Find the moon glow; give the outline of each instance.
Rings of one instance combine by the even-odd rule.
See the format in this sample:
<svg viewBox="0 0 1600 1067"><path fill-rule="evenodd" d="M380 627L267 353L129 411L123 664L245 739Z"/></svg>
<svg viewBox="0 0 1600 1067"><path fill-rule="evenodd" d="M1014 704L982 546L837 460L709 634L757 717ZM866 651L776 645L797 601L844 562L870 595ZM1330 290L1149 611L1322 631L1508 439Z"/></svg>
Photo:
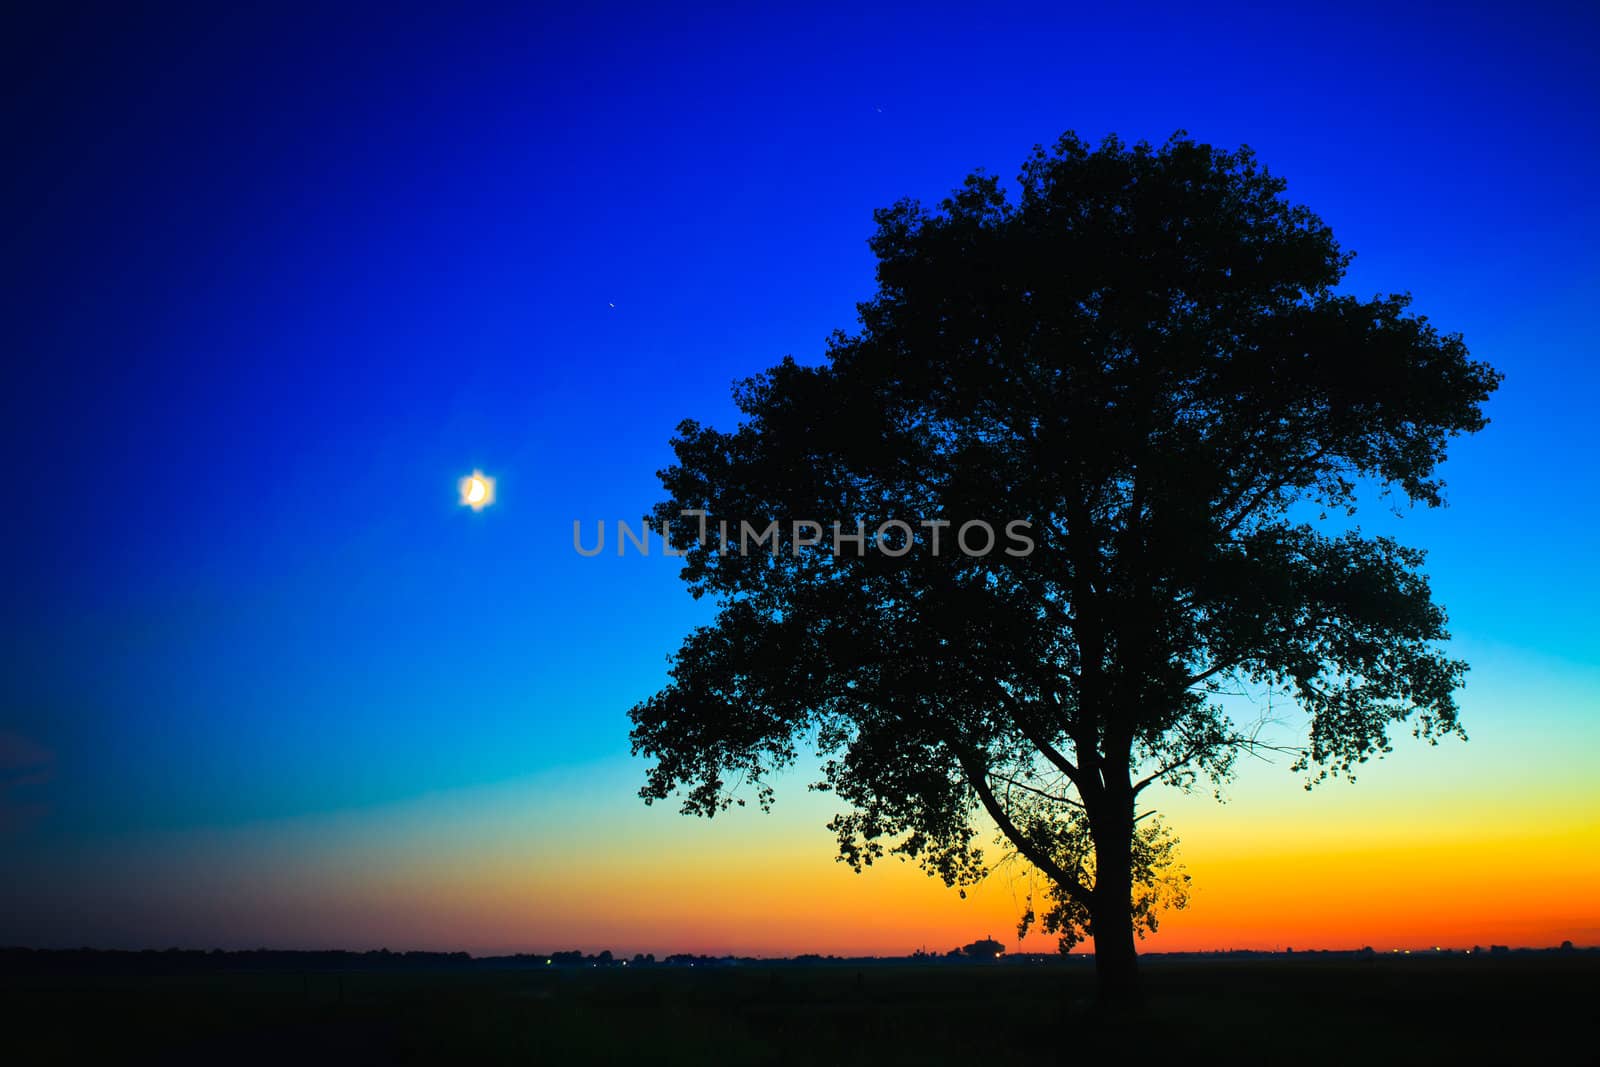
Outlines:
<svg viewBox="0 0 1600 1067"><path fill-rule="evenodd" d="M475 511L480 511L494 501L494 479L487 477L480 471L475 471L470 475L462 478L459 483L461 505L470 507Z"/></svg>

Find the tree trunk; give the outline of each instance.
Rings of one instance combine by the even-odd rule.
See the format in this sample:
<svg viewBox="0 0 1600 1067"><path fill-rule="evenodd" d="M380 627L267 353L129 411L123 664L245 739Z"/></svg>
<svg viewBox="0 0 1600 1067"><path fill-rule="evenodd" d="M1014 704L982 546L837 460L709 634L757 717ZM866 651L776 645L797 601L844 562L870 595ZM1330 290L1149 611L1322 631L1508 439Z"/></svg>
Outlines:
<svg viewBox="0 0 1600 1067"><path fill-rule="evenodd" d="M1132 919L1132 892L1131 853L1133 826L1131 800L1124 812L1119 804L1113 811L1104 812L1103 827L1097 827L1095 835L1096 857L1094 899L1091 910L1099 1000L1103 1007L1118 1009L1137 1009L1142 1003L1142 992Z"/></svg>
<svg viewBox="0 0 1600 1067"><path fill-rule="evenodd" d="M1139 1007L1142 1003L1142 987L1129 906L1124 903L1119 918L1105 916L1101 908L1097 907L1094 922L1095 959L1099 1002L1104 1006L1118 1009Z"/></svg>

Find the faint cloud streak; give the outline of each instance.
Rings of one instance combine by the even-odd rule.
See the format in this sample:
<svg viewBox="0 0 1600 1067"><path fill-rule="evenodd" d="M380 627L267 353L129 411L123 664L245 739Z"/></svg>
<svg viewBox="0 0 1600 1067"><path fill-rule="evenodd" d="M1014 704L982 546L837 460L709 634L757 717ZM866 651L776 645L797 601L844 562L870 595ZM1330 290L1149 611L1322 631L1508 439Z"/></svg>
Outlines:
<svg viewBox="0 0 1600 1067"><path fill-rule="evenodd" d="M0 834L20 831L44 816L48 810L48 804L29 796L33 788L47 783L54 777L55 757L50 750L19 734L0 731Z"/></svg>

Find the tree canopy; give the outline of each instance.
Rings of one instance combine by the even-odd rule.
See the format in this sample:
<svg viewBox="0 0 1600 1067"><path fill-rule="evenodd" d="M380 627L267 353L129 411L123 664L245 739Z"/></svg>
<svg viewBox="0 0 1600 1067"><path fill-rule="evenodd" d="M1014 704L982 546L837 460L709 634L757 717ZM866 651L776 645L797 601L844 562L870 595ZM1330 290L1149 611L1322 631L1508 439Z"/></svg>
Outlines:
<svg viewBox="0 0 1600 1067"><path fill-rule="evenodd" d="M1453 436L1479 430L1499 375L1392 295L1363 300L1335 291L1350 261L1327 227L1246 149L1226 152L1179 135L1162 145L1086 144L1071 134L1026 160L1015 192L980 172L934 209L907 199L876 213L877 294L859 306L859 328L831 336L821 366L786 360L736 387L742 421L730 431L682 422L653 520L668 526L690 590L717 602L716 620L686 636L663 690L631 709L633 750L653 760L642 794L648 802L681 793L684 812L709 816L748 797L770 804L772 774L814 748L842 809L831 825L842 857L859 868L889 853L915 860L953 886L983 877L988 823L1051 883L1054 902L1044 920L1070 943L1091 933L1106 994L1136 992L1132 928L1153 925L1151 892L1171 842L1137 815L1138 796L1152 784L1221 779L1259 737L1223 705L1229 687L1252 687L1298 704L1309 726L1294 763L1312 782L1385 752L1400 725L1428 741L1461 731L1454 697L1467 665L1444 654L1445 614L1431 597L1421 552L1342 524L1368 496L1391 495L1433 507L1443 500L1437 469ZM779 525L780 536L750 552L699 528ZM956 532L978 519L1014 535L981 553L978 533L953 551ZM829 532L810 544L796 521L813 520Z"/></svg>

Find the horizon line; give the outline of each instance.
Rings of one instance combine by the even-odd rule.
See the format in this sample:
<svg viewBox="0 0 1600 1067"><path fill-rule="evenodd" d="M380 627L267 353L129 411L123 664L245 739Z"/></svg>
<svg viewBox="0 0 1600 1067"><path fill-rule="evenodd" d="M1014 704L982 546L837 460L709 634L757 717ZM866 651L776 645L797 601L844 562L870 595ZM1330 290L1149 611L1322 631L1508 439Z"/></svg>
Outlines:
<svg viewBox="0 0 1600 1067"><path fill-rule="evenodd" d="M0 943L0 955L16 953L64 954L85 953L136 955L240 955L259 954L403 957L420 956L475 960L521 959L544 959L548 962L577 954L577 962L595 961L603 954L616 965L644 957L660 965L671 959L742 960L781 962L824 960L905 960L984 959L962 955L961 948L934 952L919 948L903 954L840 955L836 953L807 952L778 956L725 953L674 952L658 957L653 953L618 954L607 948L589 952L577 948L546 951L511 951L478 954L465 949L315 948L285 948L262 946L247 948L200 948L179 946L130 948L110 948L87 945L67 947L42 947ZM1600 951L1600 944L1577 945L1569 939L1554 945L1519 945L1425 946L1379 949L1369 945L1353 948L1308 947L1159 950L1138 953L1140 958L1232 955L1291 956L1319 954L1392 956L1469 955L1500 955L1523 952ZM1095 952L1008 951L1003 949L995 958L1094 959Z"/></svg>

